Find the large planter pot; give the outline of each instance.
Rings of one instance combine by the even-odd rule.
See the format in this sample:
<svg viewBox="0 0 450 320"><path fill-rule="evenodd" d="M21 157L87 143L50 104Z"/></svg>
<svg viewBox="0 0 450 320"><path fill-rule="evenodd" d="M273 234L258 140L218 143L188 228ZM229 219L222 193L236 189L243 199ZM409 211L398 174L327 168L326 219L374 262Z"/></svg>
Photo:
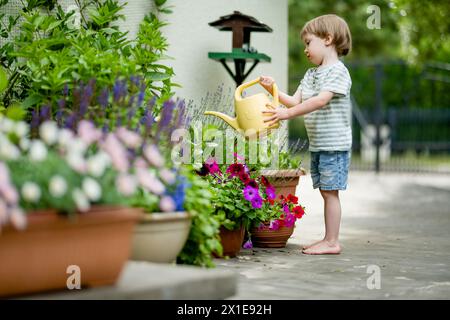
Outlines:
<svg viewBox="0 0 450 320"><path fill-rule="evenodd" d="M269 248L284 248L286 245L288 240L292 234L295 226L290 227L282 226L276 230L270 230L268 224L261 228L251 228L251 237L252 243L254 247Z"/></svg>
<svg viewBox="0 0 450 320"><path fill-rule="evenodd" d="M144 261L164 263L169 263L174 261L183 248L188 238L191 226L191 217L189 213L185 212L172 212L170 213L146 213L142 215L140 221L135 227L133 239L131 259Z"/></svg>
<svg viewBox="0 0 450 320"><path fill-rule="evenodd" d="M306 171L302 168L300 169L273 170L263 170L259 173L265 176L274 187L276 192L277 198L281 195L286 197L290 194L295 195L297 185L298 185L301 176L306 174Z"/></svg>
<svg viewBox="0 0 450 320"><path fill-rule="evenodd" d="M28 225L26 231L18 231L9 226L4 229L0 235L0 297L34 293L57 289L67 289L68 278L73 274L68 267L75 266L79 268L81 287L91 287L115 283L125 263L129 257L133 227L142 212L138 209L119 207L98 206L91 209L87 212L75 215L71 218L59 215L53 210L34 211L28 214Z"/></svg>
<svg viewBox="0 0 450 320"><path fill-rule="evenodd" d="M223 257L227 256L230 257L234 257L240 252L244 238L245 234L245 228L241 224L241 227L237 229L233 230L229 230L222 226L220 229L220 233L221 243L223 248L223 252L222 256L214 255L217 257Z"/></svg>

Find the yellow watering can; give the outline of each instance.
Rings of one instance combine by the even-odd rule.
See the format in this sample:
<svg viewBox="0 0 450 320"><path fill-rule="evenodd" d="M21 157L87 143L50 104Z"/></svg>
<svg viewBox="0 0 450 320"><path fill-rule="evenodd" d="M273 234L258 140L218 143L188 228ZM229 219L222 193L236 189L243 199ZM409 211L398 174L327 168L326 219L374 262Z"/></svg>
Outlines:
<svg viewBox="0 0 450 320"><path fill-rule="evenodd" d="M271 102L268 96L264 93L260 93L244 98L242 96L243 90L260 82L260 77L251 81L238 86L235 92L235 107L236 119L222 113L213 111L207 111L203 114L217 116L223 120L236 130L243 130L245 136L252 136L262 131L269 129L275 129L279 127L279 122L271 126L264 122L264 118L269 116L265 116L262 112L270 109L265 105L270 104L277 108L279 104L278 90L277 85L273 83L273 101Z"/></svg>

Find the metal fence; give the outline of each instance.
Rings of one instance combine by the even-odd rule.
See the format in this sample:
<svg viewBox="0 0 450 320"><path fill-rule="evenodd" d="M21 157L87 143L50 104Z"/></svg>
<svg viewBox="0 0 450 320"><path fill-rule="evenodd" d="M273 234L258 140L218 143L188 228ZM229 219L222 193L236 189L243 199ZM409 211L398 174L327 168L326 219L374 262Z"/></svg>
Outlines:
<svg viewBox="0 0 450 320"><path fill-rule="evenodd" d="M402 171L425 172L450 173L450 98L449 94L450 86L450 65L439 63L429 63L420 68L413 69L400 60L392 62L371 64L363 63L356 63L350 66L350 72L361 73L361 68L371 79L372 92L364 90L364 86L357 86L353 99L353 131L354 135L353 160L353 169L359 169L381 171ZM362 107L358 102L358 97L367 104ZM354 76L354 81L363 81Z"/></svg>

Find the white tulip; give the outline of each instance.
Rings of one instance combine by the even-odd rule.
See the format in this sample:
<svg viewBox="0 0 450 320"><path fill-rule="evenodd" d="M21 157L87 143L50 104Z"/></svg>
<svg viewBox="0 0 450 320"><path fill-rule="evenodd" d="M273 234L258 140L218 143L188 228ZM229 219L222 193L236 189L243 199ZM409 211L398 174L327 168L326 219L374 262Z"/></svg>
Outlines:
<svg viewBox="0 0 450 320"><path fill-rule="evenodd" d="M44 121L39 128L39 132L41 139L47 143L48 145L52 145L53 144L57 141L58 137L58 131L59 131L56 123L52 121Z"/></svg>
<svg viewBox="0 0 450 320"><path fill-rule="evenodd" d="M82 212L89 210L90 206L89 200L88 199L85 194L81 190L77 188L78 189L73 190L72 195L74 201L76 205L78 210Z"/></svg>
<svg viewBox="0 0 450 320"><path fill-rule="evenodd" d="M30 143L29 155L31 160L36 162L43 161L47 156L47 149L45 145L42 141L38 140L32 140L31 145Z"/></svg>
<svg viewBox="0 0 450 320"><path fill-rule="evenodd" d="M61 197L66 193L68 188L66 180L61 176L59 175L55 175L50 179L49 184L49 191L52 196L56 198L60 198Z"/></svg>
<svg viewBox="0 0 450 320"><path fill-rule="evenodd" d="M36 202L40 199L41 195L41 191L39 186L36 183L32 182L25 182L22 187L21 191L23 198L27 201L32 202Z"/></svg>
<svg viewBox="0 0 450 320"><path fill-rule="evenodd" d="M85 177L87 178L84 178L82 184L82 188L85 195L92 201L97 201L101 198L102 192L101 187L96 180L93 179L89 177Z"/></svg>

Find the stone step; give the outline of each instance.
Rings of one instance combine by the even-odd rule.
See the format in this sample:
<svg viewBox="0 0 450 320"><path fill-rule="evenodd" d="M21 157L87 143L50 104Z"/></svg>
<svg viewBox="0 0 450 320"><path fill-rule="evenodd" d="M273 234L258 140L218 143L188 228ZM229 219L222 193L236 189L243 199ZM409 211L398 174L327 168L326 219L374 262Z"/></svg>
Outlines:
<svg viewBox="0 0 450 320"><path fill-rule="evenodd" d="M108 299L106 300L127 299L153 299L174 300L193 299L197 300L204 299L224 299L232 296L236 294L237 282L238 275L234 272L226 270L210 269L192 266L169 264L163 264L132 261L128 261L117 283L113 286L109 286L76 290L70 290L46 293L23 297L25 299L75 300L80 299L87 300Z"/></svg>

